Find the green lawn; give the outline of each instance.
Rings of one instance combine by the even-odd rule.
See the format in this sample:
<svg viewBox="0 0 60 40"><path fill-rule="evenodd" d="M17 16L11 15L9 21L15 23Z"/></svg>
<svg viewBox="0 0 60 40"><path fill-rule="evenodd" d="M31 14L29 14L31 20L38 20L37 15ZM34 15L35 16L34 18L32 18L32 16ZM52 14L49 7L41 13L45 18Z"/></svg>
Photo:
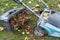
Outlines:
<svg viewBox="0 0 60 40"><path fill-rule="evenodd" d="M30 35L25 34L23 35L21 34L22 30L21 32L16 32L12 35L9 31L5 30L1 32L0 33L0 40L25 40L26 37L28 37L28 40L35 40L33 39L38 40L44 40L44 38L45 37L38 37L33 34L28 34ZM0 15L1 15L7 11L14 8L19 8L23 6L17 4L11 0L0 0ZM38 2L40 1L36 0L24 0L22 1L28 5L28 6L32 8L36 6L35 5L39 4L39 7L37 7L33 10L38 10L38 12L42 10L44 8L45 8L44 4ZM60 11L60 7L59 9L58 4L60 4L60 0L45 0L46 3L48 3L50 9L51 8L55 10ZM37 22L35 19L34 21L35 17L33 20L32 16L34 15L31 15L31 23L33 27L33 24ZM45 40L60 40L59 38L56 38L50 37L46 39ZM27 2L32 1L32 3L30 4ZM1 26L2 26L1 22L0 25ZM23 31L24 33L24 30Z"/></svg>

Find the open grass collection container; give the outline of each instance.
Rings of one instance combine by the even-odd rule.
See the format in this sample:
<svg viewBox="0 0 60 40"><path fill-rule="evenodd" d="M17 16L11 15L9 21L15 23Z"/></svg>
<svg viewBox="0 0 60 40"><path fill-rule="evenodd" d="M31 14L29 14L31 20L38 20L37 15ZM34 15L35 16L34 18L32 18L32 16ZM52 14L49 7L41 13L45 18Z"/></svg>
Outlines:
<svg viewBox="0 0 60 40"><path fill-rule="evenodd" d="M2 22L3 26L5 26L8 30L12 32L14 29L23 28L27 28L27 27L29 20L27 10L24 8L18 8L10 10L4 14L0 16L0 21Z"/></svg>

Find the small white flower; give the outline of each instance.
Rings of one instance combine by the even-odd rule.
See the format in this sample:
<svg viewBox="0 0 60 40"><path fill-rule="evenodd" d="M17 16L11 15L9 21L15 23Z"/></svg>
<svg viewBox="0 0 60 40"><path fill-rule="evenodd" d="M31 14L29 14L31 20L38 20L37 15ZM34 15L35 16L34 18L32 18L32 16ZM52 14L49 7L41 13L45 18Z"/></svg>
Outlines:
<svg viewBox="0 0 60 40"><path fill-rule="evenodd" d="M31 4L31 1L27 2Z"/></svg>

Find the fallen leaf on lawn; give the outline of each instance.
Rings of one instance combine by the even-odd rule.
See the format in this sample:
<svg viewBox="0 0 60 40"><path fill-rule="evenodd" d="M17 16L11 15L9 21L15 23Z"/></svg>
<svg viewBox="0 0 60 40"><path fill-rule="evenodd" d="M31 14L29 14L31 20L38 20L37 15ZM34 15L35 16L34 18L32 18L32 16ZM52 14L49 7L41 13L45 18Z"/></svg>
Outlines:
<svg viewBox="0 0 60 40"><path fill-rule="evenodd" d="M4 4L7 6L8 6L8 4Z"/></svg>
<svg viewBox="0 0 60 40"><path fill-rule="evenodd" d="M18 30L19 32L21 31L19 30Z"/></svg>
<svg viewBox="0 0 60 40"><path fill-rule="evenodd" d="M35 7L32 7L32 9L35 9Z"/></svg>
<svg viewBox="0 0 60 40"><path fill-rule="evenodd" d="M31 4L31 1L27 2Z"/></svg>
<svg viewBox="0 0 60 40"><path fill-rule="evenodd" d="M36 4L36 7L40 6L38 5L40 4Z"/></svg>
<svg viewBox="0 0 60 40"><path fill-rule="evenodd" d="M44 16L45 19L47 19L49 15L48 13L45 13Z"/></svg>
<svg viewBox="0 0 60 40"><path fill-rule="evenodd" d="M0 31L3 31L4 29L4 27L0 27Z"/></svg>
<svg viewBox="0 0 60 40"><path fill-rule="evenodd" d="M16 6L12 8L17 8L17 6Z"/></svg>
<svg viewBox="0 0 60 40"><path fill-rule="evenodd" d="M41 2L41 0L38 1Z"/></svg>
<svg viewBox="0 0 60 40"><path fill-rule="evenodd" d="M28 29L30 29L30 26L28 26Z"/></svg>
<svg viewBox="0 0 60 40"><path fill-rule="evenodd" d="M60 8L60 4L58 4L59 9Z"/></svg>
<svg viewBox="0 0 60 40"><path fill-rule="evenodd" d="M22 34L25 34L25 32L22 32Z"/></svg>
<svg viewBox="0 0 60 40"><path fill-rule="evenodd" d="M38 9L36 8L33 10L38 11Z"/></svg>
<svg viewBox="0 0 60 40"><path fill-rule="evenodd" d="M27 35L24 40L28 40L28 39Z"/></svg>
<svg viewBox="0 0 60 40"><path fill-rule="evenodd" d="M29 34L29 32L26 32L26 34Z"/></svg>

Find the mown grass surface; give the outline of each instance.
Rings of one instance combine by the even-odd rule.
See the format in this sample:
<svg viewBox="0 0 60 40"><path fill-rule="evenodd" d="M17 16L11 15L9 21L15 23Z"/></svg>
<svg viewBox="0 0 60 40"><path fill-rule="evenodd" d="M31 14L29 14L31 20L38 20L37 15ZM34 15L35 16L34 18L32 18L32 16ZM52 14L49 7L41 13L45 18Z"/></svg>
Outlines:
<svg viewBox="0 0 60 40"><path fill-rule="evenodd" d="M27 35L27 34L22 35L21 33L22 31L21 32L17 32L12 35L11 33L6 30L5 30L1 32L0 33L0 40L24 40L26 36L27 36L29 40L35 40L33 39L38 40L60 40L59 38L57 38L49 37L44 39L44 37L38 37L32 34ZM23 6L17 4L11 0L0 0L0 15L1 15L7 11L14 8L19 8ZM39 7L38 7L33 10L38 10L39 11L43 9L45 7L44 4L38 2L40 1L36 0L24 0L22 1L28 5L28 6L32 8L33 6L34 8L36 4L39 4ZM59 9L58 4L60 4L60 0L45 0L46 3L48 3L50 9L51 8L55 10L60 11L60 7ZM33 27L33 23L34 24L37 22L34 17L34 20L33 17L32 19L33 15L30 16L31 20L31 24ZM32 3L30 4L27 2L32 1ZM1 24L0 24L1 27L3 25ZM24 30L23 29L23 31L24 31ZM31 35L32 35L32 36L31 37Z"/></svg>

